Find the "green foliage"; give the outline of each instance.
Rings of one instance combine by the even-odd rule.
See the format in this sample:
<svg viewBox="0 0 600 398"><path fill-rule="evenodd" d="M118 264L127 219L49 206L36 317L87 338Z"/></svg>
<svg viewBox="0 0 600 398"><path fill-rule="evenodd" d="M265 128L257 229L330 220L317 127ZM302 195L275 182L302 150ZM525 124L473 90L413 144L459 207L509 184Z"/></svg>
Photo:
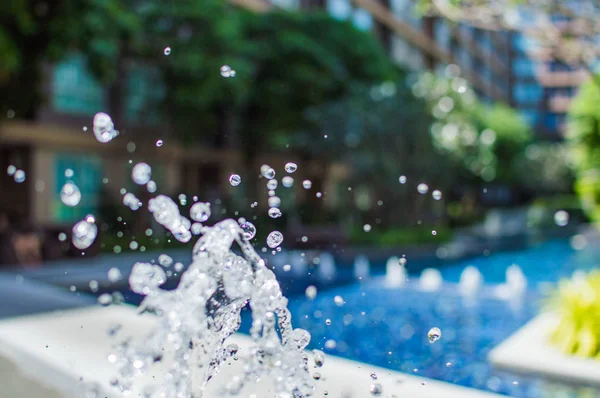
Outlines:
<svg viewBox="0 0 600 398"><path fill-rule="evenodd" d="M401 76L398 82L390 81L374 85L352 85L350 95L339 100L309 109L307 115L314 127L294 136L290 143L291 148L313 154L329 162L337 162L345 166L345 175L335 193L330 191L330 201L334 201L345 219L361 225L381 212L386 211L385 216L381 217L386 225L406 224L417 221L422 215L421 210L431 208L435 203L430 195L423 196L416 194L415 187L420 182L426 182L433 189L445 191L451 187L456 178L456 168L448 158L435 152L430 137L427 133L431 119L423 102L414 97ZM407 175L411 182L404 185L398 182L400 175ZM383 200L383 208L376 203ZM395 203L394 209L388 207Z"/></svg>
<svg viewBox="0 0 600 398"><path fill-rule="evenodd" d="M567 137L572 150L572 159L575 167L576 177L575 189L581 200L583 208L596 223L600 223L600 109L598 105L600 101L600 88L591 81L582 86L570 109L569 114Z"/></svg>
<svg viewBox="0 0 600 398"><path fill-rule="evenodd" d="M452 237L452 232L448 227L430 228L421 227L401 228L391 228L380 230L376 226L369 232L365 232L362 228L355 228L351 230L349 238L351 243L359 245L382 247L390 247L406 245L433 244L440 244L449 241ZM432 235L432 230L436 230L436 235Z"/></svg>
<svg viewBox="0 0 600 398"><path fill-rule="evenodd" d="M600 359L600 271L594 271L583 277L561 281L550 302L550 309L556 312L559 317L559 322L552 331L550 338L552 343L565 353L582 357L592 357Z"/></svg>
<svg viewBox="0 0 600 398"><path fill-rule="evenodd" d="M515 183L514 161L532 139L532 135L530 129L517 112L506 106L499 104L488 105L480 103L474 93L465 80L450 69L447 77L426 73L420 76L413 88L415 94L425 99L436 121L431 128L434 143L440 152L449 154L461 162L475 176L486 182L494 181L511 184Z"/></svg>

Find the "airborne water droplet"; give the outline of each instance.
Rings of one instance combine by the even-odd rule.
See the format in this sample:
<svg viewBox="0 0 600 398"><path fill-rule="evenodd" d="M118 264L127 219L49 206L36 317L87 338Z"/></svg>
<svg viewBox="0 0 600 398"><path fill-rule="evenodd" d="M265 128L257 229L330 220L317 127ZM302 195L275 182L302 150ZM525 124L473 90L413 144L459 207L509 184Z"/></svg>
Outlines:
<svg viewBox="0 0 600 398"><path fill-rule="evenodd" d="M211 215L210 203L198 202L191 206L190 213L190 217L194 220L200 222L204 222L208 220Z"/></svg>
<svg viewBox="0 0 600 398"><path fill-rule="evenodd" d="M438 327L434 327L430 329L428 333L428 338L430 343L433 343L440 339L442 333L440 329Z"/></svg>
<svg viewBox="0 0 600 398"><path fill-rule="evenodd" d="M293 186L294 180L293 178L289 176L286 176L282 178L282 185L287 188L291 188Z"/></svg>
<svg viewBox="0 0 600 398"><path fill-rule="evenodd" d="M296 164L292 162L287 162L285 166L285 171L290 174L295 172L297 169L297 164Z"/></svg>
<svg viewBox="0 0 600 398"><path fill-rule="evenodd" d="M432 193L432 196L434 200L441 200L442 196L442 192L438 190L434 190Z"/></svg>
<svg viewBox="0 0 600 398"><path fill-rule="evenodd" d="M20 183L24 182L26 178L26 174L25 171L19 169L17 170L16 170L14 174L14 178L15 182Z"/></svg>
<svg viewBox="0 0 600 398"><path fill-rule="evenodd" d="M269 217L274 218L280 218L282 215L282 213L280 209L276 207L271 207L268 211L268 213Z"/></svg>
<svg viewBox="0 0 600 398"><path fill-rule="evenodd" d="M569 213L563 210L558 210L554 215L554 220L557 226L563 227L566 226L569 222Z"/></svg>
<svg viewBox="0 0 600 398"><path fill-rule="evenodd" d="M98 229L94 222L93 217L86 217L86 219L78 222L72 229L72 242L75 247L81 250L86 249L93 243L97 235Z"/></svg>
<svg viewBox="0 0 600 398"><path fill-rule="evenodd" d="M302 184L305 190L306 188L307 190L311 188L312 186L312 182L309 180L304 180Z"/></svg>
<svg viewBox="0 0 600 398"><path fill-rule="evenodd" d="M143 163L138 163L133 167L132 172L132 179L135 183L139 185L143 185L147 184L150 180L151 176L151 168L148 164L141 162Z"/></svg>
<svg viewBox="0 0 600 398"><path fill-rule="evenodd" d="M407 180L406 176L403 175L399 177L399 180L400 184L405 184Z"/></svg>
<svg viewBox="0 0 600 398"><path fill-rule="evenodd" d="M421 183L417 186L417 190L420 194L424 194L427 193L429 188L427 184L423 183Z"/></svg>
<svg viewBox="0 0 600 398"><path fill-rule="evenodd" d="M233 187L240 185L241 181L242 181L240 176L237 174L231 174L229 178L229 182Z"/></svg>
<svg viewBox="0 0 600 398"><path fill-rule="evenodd" d="M156 145L157 147L161 147L163 144L164 143L162 139L161 141L160 139L156 141Z"/></svg>
<svg viewBox="0 0 600 398"><path fill-rule="evenodd" d="M274 248L278 246L283 242L284 238L282 233L278 231L272 231L267 237L266 241L267 245L271 248Z"/></svg>
<svg viewBox="0 0 600 398"><path fill-rule="evenodd" d="M253 238L256 234L256 227L252 223L248 221L245 221L240 224L240 226L243 231L243 233L244 239L249 240Z"/></svg>
<svg viewBox="0 0 600 398"><path fill-rule="evenodd" d="M383 390L383 388L381 384L379 383L374 383L376 384L371 384L370 389L371 394L374 396L379 396L382 394Z"/></svg>
<svg viewBox="0 0 600 398"><path fill-rule="evenodd" d="M164 54L165 56L169 56L171 53L171 49L170 47L166 47L164 50Z"/></svg>
<svg viewBox="0 0 600 398"><path fill-rule="evenodd" d="M317 294L317 289L314 285L310 285L305 289L305 293L306 297L310 300L314 300L316 298Z"/></svg>
<svg viewBox="0 0 600 398"><path fill-rule="evenodd" d="M75 184L71 182L66 182L63 186L60 192L60 197L62 202L66 205L71 207L75 206L80 203L81 197L81 193L79 189Z"/></svg>
<svg viewBox="0 0 600 398"><path fill-rule="evenodd" d="M268 179L272 179L275 177L276 173L274 169L268 165L265 164L261 166L261 175L266 178Z"/></svg>
<svg viewBox="0 0 600 398"><path fill-rule="evenodd" d="M278 181L276 179L272 179L267 182L267 188L270 190L274 190L276 189L278 185Z"/></svg>
<svg viewBox="0 0 600 398"><path fill-rule="evenodd" d="M120 133L114 129L114 124L111 118L108 114L102 112L98 112L94 117L93 122L93 131L96 138L99 142L104 143L108 143Z"/></svg>

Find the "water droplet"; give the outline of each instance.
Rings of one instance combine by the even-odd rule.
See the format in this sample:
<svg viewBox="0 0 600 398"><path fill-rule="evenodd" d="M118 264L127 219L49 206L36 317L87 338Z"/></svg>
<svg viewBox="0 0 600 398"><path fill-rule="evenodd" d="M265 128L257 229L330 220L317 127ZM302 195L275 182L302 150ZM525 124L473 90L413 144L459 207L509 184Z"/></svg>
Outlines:
<svg viewBox="0 0 600 398"><path fill-rule="evenodd" d="M74 175L74 171L72 169L68 168L67 170L66 168L64 175L68 178L72 178Z"/></svg>
<svg viewBox="0 0 600 398"><path fill-rule="evenodd" d="M451 367L452 365L452 363L451 362L447 362L446 365L446 367Z"/></svg>
<svg viewBox="0 0 600 398"><path fill-rule="evenodd" d="M283 242L284 238L282 233L278 231L272 231L267 237L266 241L267 245L271 248L274 248L278 246Z"/></svg>
<svg viewBox="0 0 600 398"><path fill-rule="evenodd" d="M293 186L294 180L293 178L289 176L286 176L282 178L282 185L286 188L290 188Z"/></svg>
<svg viewBox="0 0 600 398"><path fill-rule="evenodd" d="M308 189L307 190L311 188L312 186L312 182L309 180L304 180L302 184L304 189Z"/></svg>
<svg viewBox="0 0 600 398"><path fill-rule="evenodd" d="M14 165L9 165L7 168L7 173L9 176L13 176L17 169Z"/></svg>
<svg viewBox="0 0 600 398"><path fill-rule="evenodd" d="M322 197L322 193L321 192L317 192L316 195L317 198L321 198Z"/></svg>
<svg viewBox="0 0 600 398"><path fill-rule="evenodd" d="M278 185L278 181L276 179L272 179L267 182L267 188L270 190L274 190L276 189Z"/></svg>
<svg viewBox="0 0 600 398"><path fill-rule="evenodd" d="M340 296L338 295L334 297L334 301L337 306L340 307L344 305L345 303L344 299Z"/></svg>
<svg viewBox="0 0 600 398"><path fill-rule="evenodd" d="M401 266L405 266L407 262L406 258L404 257L403 257L399 259L399 263Z"/></svg>
<svg viewBox="0 0 600 398"><path fill-rule="evenodd" d="M233 187L240 185L241 181L242 181L240 176L237 174L231 174L229 178L229 182Z"/></svg>
<svg viewBox="0 0 600 398"><path fill-rule="evenodd" d="M240 226L243 232L244 239L248 240L253 239L256 234L256 229L255 225L248 221L243 221Z"/></svg>
<svg viewBox="0 0 600 398"><path fill-rule="evenodd" d="M279 207L281 203L281 199L280 198L276 196L271 196L273 197L269 197L268 202L269 207Z"/></svg>
<svg viewBox="0 0 600 398"><path fill-rule="evenodd" d="M97 300L100 305L107 306L111 304L113 299L112 295L108 293L103 293L105 294L100 295Z"/></svg>
<svg viewBox="0 0 600 398"><path fill-rule="evenodd" d="M554 215L554 220L557 226L563 227L566 226L569 222L569 215L566 211L562 210L558 210Z"/></svg>
<svg viewBox="0 0 600 398"><path fill-rule="evenodd" d="M72 207L77 205L80 201L82 196L79 188L75 184L71 182L66 182L63 186L60 192L60 197L62 202L66 205Z"/></svg>
<svg viewBox="0 0 600 398"><path fill-rule="evenodd" d="M211 216L211 212L210 203L198 202L191 206L190 213L190 217L194 220L200 222L204 222L208 220Z"/></svg>
<svg viewBox="0 0 600 398"><path fill-rule="evenodd" d="M67 235L63 232L62 232L58 234L58 240L62 242L63 242L67 239Z"/></svg>
<svg viewBox="0 0 600 398"><path fill-rule="evenodd" d="M433 236L436 236L437 235L437 231L433 230L431 231L433 232L431 232Z"/></svg>
<svg viewBox="0 0 600 398"><path fill-rule="evenodd" d="M136 184L141 185L145 185L150 181L151 177L151 167L147 163L138 163L133 167L132 172L132 179Z"/></svg>
<svg viewBox="0 0 600 398"><path fill-rule="evenodd" d="M320 380L321 378L321 374L317 372L313 373L313 379L316 380Z"/></svg>
<svg viewBox="0 0 600 398"><path fill-rule="evenodd" d="M364 232L370 232L372 228L370 224L365 224L363 227Z"/></svg>
<svg viewBox="0 0 600 398"><path fill-rule="evenodd" d="M440 339L440 338L442 334L441 330L437 327L434 327L430 329L428 333L428 338L430 343L433 343Z"/></svg>
<svg viewBox="0 0 600 398"><path fill-rule="evenodd" d="M131 210L135 211L139 209L142 205L142 203L135 195L131 193L128 193L124 195L123 199L123 203L124 205L129 207Z"/></svg>
<svg viewBox="0 0 600 398"><path fill-rule="evenodd" d="M173 262L173 259L169 256L166 254L160 254L158 258L158 262L161 266L166 267L170 267Z"/></svg>
<svg viewBox="0 0 600 398"><path fill-rule="evenodd" d="M94 117L93 122L93 131L96 138L99 142L104 143L108 143L120 133L114 129L114 125L112 119L108 114L102 112L98 112Z"/></svg>
<svg viewBox="0 0 600 398"><path fill-rule="evenodd" d="M295 172L297 169L297 164L296 164L292 162L287 162L285 166L285 171L290 174Z"/></svg>
<svg viewBox="0 0 600 398"><path fill-rule="evenodd" d="M165 47L164 51L164 55L167 56L169 56L171 53L171 48L169 47Z"/></svg>
<svg viewBox="0 0 600 398"><path fill-rule="evenodd" d="M183 270L184 266L181 262L176 262L174 266L174 270L177 272L181 272Z"/></svg>
<svg viewBox="0 0 600 398"><path fill-rule="evenodd" d="M432 193L432 196L434 200L441 200L442 196L442 192L438 190L434 190Z"/></svg>
<svg viewBox="0 0 600 398"><path fill-rule="evenodd" d="M373 396L379 396L382 394L383 390L383 388L381 384L379 383L375 383L370 385L370 391Z"/></svg>
<svg viewBox="0 0 600 398"><path fill-rule="evenodd" d="M401 184L405 184L407 180L406 176L403 175L399 177L399 181Z"/></svg>
<svg viewBox="0 0 600 398"><path fill-rule="evenodd" d="M288 272L291 270L291 265L289 264L285 264L283 267L283 271Z"/></svg>
<svg viewBox="0 0 600 398"><path fill-rule="evenodd" d="M274 169L268 165L265 164L261 166L261 175L266 178L268 179L272 179L275 177L275 173L276 174Z"/></svg>
<svg viewBox="0 0 600 398"><path fill-rule="evenodd" d="M14 176L14 181L18 183L21 183L25 181L26 179L26 175L25 171L19 169L15 171Z"/></svg>
<svg viewBox="0 0 600 398"><path fill-rule="evenodd" d="M118 268L114 267L110 269L109 270L107 274L108 280L113 283L114 283L122 279L122 274L120 270Z"/></svg>
<svg viewBox="0 0 600 398"><path fill-rule="evenodd" d="M155 181L151 180L147 183L146 187L148 192L152 193L156 192L157 188L157 185Z"/></svg>
<svg viewBox="0 0 600 398"><path fill-rule="evenodd" d="M313 351L315 367L322 367L324 364L325 358L325 354L324 352L320 350L314 349Z"/></svg>
<svg viewBox="0 0 600 398"><path fill-rule="evenodd" d="M156 141L156 145L157 147L161 147L164 143L162 139L161 141L160 139Z"/></svg>
<svg viewBox="0 0 600 398"><path fill-rule="evenodd" d="M330 350L334 350L336 348L337 344L335 340L331 339L330 339L326 341L324 345L326 349Z"/></svg>
<svg viewBox="0 0 600 398"><path fill-rule="evenodd" d="M377 376L375 372L372 372L370 375L371 379L373 380L377 380Z"/></svg>
<svg viewBox="0 0 600 398"><path fill-rule="evenodd" d="M99 287L99 285L97 281L96 280L92 280L89 282L89 286L92 292L97 292Z"/></svg>
<svg viewBox="0 0 600 398"><path fill-rule="evenodd" d="M305 289L305 293L306 297L310 300L314 300L316 298L317 294L317 289L314 285L310 285Z"/></svg>
<svg viewBox="0 0 600 398"><path fill-rule="evenodd" d="M275 207L271 207L268 211L268 213L269 217L274 218L278 218L282 216L282 213L279 208Z"/></svg>
<svg viewBox="0 0 600 398"><path fill-rule="evenodd" d="M330 326L332 322L331 321L330 319L326 319L325 324L326 322L326 325Z"/></svg>
<svg viewBox="0 0 600 398"><path fill-rule="evenodd" d="M86 219L79 222L75 224L72 230L72 242L75 247L81 250L88 249L94 241L98 233L98 229L94 222L93 217L86 217Z"/></svg>
<svg viewBox="0 0 600 398"><path fill-rule="evenodd" d="M227 65L223 65L222 67L221 65L220 72L221 76L227 78L231 76L231 67Z"/></svg>
<svg viewBox="0 0 600 398"><path fill-rule="evenodd" d="M417 186L417 190L420 194L424 194L427 193L429 188L427 184L423 183L421 183Z"/></svg>

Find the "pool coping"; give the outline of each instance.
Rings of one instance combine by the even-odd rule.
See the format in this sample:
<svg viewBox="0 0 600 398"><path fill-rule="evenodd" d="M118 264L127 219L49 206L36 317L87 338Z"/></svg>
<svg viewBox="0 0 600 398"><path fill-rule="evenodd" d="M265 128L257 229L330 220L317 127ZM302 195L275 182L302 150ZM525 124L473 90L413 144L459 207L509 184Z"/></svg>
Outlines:
<svg viewBox="0 0 600 398"><path fill-rule="evenodd" d="M600 388L600 361L596 360L566 355L550 344L548 333L558 323L558 315L553 313L545 313L536 317L491 351L488 355L488 359L494 367L512 372L539 376L546 379L573 385Z"/></svg>
<svg viewBox="0 0 600 398"><path fill-rule="evenodd" d="M21 398L34 398L33 387L51 389L63 395L82 395L85 383L94 383L107 398L114 398L123 396L108 382L114 374L113 366L105 359L115 341L107 336L107 324L123 323L123 333L141 339L150 329L157 318L150 316L138 316L134 307L126 306L112 306L107 308L92 307L6 319L0 322L0 357L19 369L23 375L22 379L32 384L32 392ZM374 382L370 376L374 371L378 377L376 382L383 384L383 395L409 396L413 398L455 398L500 398L496 394L402 373L327 355L324 367L319 369L322 376L314 396L323 396L326 390L331 397L345 396L350 392L352 397L372 397L368 387ZM222 366L222 370L204 395L207 398L220 396L218 388L238 372L239 362L233 361L232 366ZM241 397L253 393L260 397L275 396L268 380L248 387L248 391L242 390ZM237 334L231 337L231 341L239 344L241 354L252 344L249 337ZM147 379L153 376L159 377L165 373L166 368L158 366L147 375ZM4 377L11 377L10 382L14 383L16 378L9 376L12 372L7 375L0 373L0 383Z"/></svg>

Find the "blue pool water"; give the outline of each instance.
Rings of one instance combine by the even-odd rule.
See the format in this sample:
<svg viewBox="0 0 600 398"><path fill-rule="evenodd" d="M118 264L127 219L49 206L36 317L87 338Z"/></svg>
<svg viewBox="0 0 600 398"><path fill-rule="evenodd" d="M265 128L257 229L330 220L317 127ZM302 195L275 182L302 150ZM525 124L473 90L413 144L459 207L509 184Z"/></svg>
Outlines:
<svg viewBox="0 0 600 398"><path fill-rule="evenodd" d="M590 244L582 250L572 250L568 240L554 240L519 251L498 253L451 263L436 263L446 283L438 292L423 292L418 289L418 275L410 275L408 284L399 288L387 288L383 274L361 282L347 283L352 273L348 268L337 271L343 277L332 283L317 284L314 276L294 277L276 268L282 289L289 299L289 307L293 315L294 326L307 329L312 335L310 348L319 348L327 353L381 367L520 398L567 398L600 397L600 391L557 384L537 378L495 371L487 361L488 352L503 341L539 313L540 308L543 304L545 287L571 275L576 270L589 270L599 266L600 248ZM492 286L505 282L505 271L511 264L518 264L528 280L528 290L520 300L505 301L493 297ZM473 300L467 300L458 294L456 285L463 270L470 265L477 267L483 275L485 285L480 296ZM432 326L442 329L442 338L434 344L429 343L427 333ZM318 296L310 302L302 293L309 284L319 285ZM422 269L430 263L416 264L409 257L407 269ZM125 292L126 301L138 304L140 297L130 292ZM249 316L246 312L241 331L249 330ZM335 305L334 297L340 295L346 303L342 306ZM376 274L385 268L384 264L374 264L373 268ZM335 348L325 344L330 340L335 342Z"/></svg>
<svg viewBox="0 0 600 398"><path fill-rule="evenodd" d="M487 284L504 283L506 268L512 264L518 264L529 281L529 288L522 300L509 302L494 298L487 289L473 302L468 302L456 292L456 286L450 283L435 293L422 292L417 287L416 281L400 288L387 288L382 277L363 282L320 291L316 299L311 302L299 294L289 299L295 325L309 330L312 335L311 346L332 354L387 368L516 397L577 397L600 396L600 392L553 384L537 378L525 378L519 375L498 372L491 368L486 358L489 351L503 341L537 314L543 302L542 283L555 282L561 278L570 276L575 269L588 270L597 266L600 248L589 247L575 252L566 240L557 240L521 251L500 253L458 262L440 269L445 280L456 283L463 269L470 264L479 267ZM433 345L428 342L427 333L434 325L442 330L442 338ZM333 301L338 294L346 303L339 308ZM336 341L336 348L328 349L324 343L328 340Z"/></svg>

